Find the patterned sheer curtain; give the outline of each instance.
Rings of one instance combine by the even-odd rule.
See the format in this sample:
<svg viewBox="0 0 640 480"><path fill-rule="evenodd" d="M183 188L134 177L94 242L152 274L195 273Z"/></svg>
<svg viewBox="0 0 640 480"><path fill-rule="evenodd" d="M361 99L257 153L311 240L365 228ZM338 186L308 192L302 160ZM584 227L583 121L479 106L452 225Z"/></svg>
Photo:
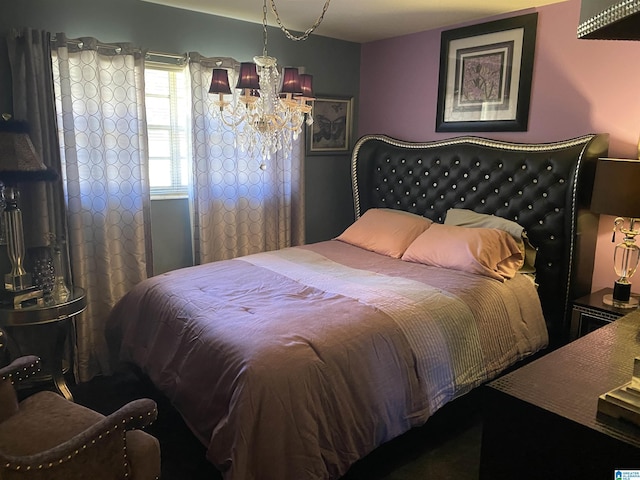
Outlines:
<svg viewBox="0 0 640 480"><path fill-rule="evenodd" d="M236 143L236 132L218 120L212 97L208 92L213 68L217 59L206 59L196 53L189 53L192 94L193 148L194 161L193 168L194 251L196 263L205 263L304 243L303 143L299 137L294 143L293 153L285 155L279 153L263 163L259 153L243 152ZM230 85L235 75L230 71Z"/></svg>
<svg viewBox="0 0 640 480"><path fill-rule="evenodd" d="M133 286L152 274L149 207L148 156L144 95L144 55L127 44L103 44L92 38L67 39L64 34L57 34L52 51L54 85L56 94L62 173L68 220L68 238L74 284L86 290L88 307L81 321L77 323L77 362L79 379L84 382L99 373L110 374L109 357L104 332L105 323L112 306Z"/></svg>

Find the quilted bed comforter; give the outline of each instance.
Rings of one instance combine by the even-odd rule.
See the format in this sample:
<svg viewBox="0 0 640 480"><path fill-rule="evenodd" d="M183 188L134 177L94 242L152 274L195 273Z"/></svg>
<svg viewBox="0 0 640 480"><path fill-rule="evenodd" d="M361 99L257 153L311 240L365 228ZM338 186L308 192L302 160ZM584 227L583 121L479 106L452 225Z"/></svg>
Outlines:
<svg viewBox="0 0 640 480"><path fill-rule="evenodd" d="M134 362L173 403L198 438L208 447L207 455L228 480L275 479L336 479L345 473L352 464L379 445L424 422L442 405L492 378L508 366L546 346L547 333L534 283L522 274L503 283L483 276L400 261L335 240L183 269L151 278L134 287L114 308L107 327L121 361Z"/></svg>

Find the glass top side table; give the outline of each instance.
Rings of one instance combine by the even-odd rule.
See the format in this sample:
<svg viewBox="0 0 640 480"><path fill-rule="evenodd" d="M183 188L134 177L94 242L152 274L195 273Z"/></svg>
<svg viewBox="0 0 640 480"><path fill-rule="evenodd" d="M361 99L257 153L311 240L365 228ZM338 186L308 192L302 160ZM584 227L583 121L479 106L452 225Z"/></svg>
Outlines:
<svg viewBox="0 0 640 480"><path fill-rule="evenodd" d="M0 326L6 329L10 339L13 332L18 336L18 329L38 329L34 332L41 341L37 351L21 351L21 355L32 354L41 357L42 375L34 379L38 381L45 381L52 380L56 391L69 400L74 399L67 385L64 375L63 367L65 342L70 330L72 318L86 310L86 301L85 292L82 288L74 287L69 299L65 302L55 304L35 305L17 309L6 306L0 307Z"/></svg>

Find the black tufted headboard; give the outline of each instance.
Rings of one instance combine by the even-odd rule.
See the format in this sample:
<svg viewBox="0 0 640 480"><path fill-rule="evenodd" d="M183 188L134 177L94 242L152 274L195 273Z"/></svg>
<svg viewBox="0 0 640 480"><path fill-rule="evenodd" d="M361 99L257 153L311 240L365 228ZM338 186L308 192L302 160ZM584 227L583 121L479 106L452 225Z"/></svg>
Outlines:
<svg viewBox="0 0 640 480"><path fill-rule="evenodd" d="M369 208L395 208L423 215L437 222L443 222L449 208L465 208L481 213L494 214L517 222L525 228L532 244L538 249L536 261L536 278L539 285L538 290L553 346L562 343L568 338L569 309L571 300L590 292L598 219L588 211L597 157L607 155L608 134L585 136L565 141L540 144L525 144L504 142L469 136L424 143L405 142L381 135L370 135L361 138L355 145L352 158L352 178L356 219Z"/></svg>

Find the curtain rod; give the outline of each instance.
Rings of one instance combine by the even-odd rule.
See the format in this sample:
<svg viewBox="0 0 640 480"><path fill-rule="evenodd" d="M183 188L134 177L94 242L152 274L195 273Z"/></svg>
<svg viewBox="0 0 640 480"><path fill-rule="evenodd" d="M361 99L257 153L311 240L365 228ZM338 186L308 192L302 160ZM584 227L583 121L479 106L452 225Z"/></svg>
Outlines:
<svg viewBox="0 0 640 480"><path fill-rule="evenodd" d="M58 39L59 34L51 36L51 44L55 46L61 43L65 43L68 45L72 45L81 50L85 48L93 47L99 49L109 50L116 54L120 54L125 47L127 53L138 54L142 53L141 48L134 47L127 43L103 43L92 37L83 37L70 39L63 35L63 39Z"/></svg>
<svg viewBox="0 0 640 480"><path fill-rule="evenodd" d="M171 64L176 65L184 65L187 61L189 57L185 54L178 54L159 52L149 51L145 53L145 60L154 62ZM91 38L91 44L100 49L106 49L114 51L114 53L118 54L122 52L122 44L110 44L100 42L93 38ZM62 42L73 45L80 49L83 49L88 38L79 38L75 39L66 39ZM140 48L128 47L127 50L130 53L140 53L144 52ZM54 46L58 44L58 40L56 36L51 36L51 42Z"/></svg>
<svg viewBox="0 0 640 480"><path fill-rule="evenodd" d="M89 43L96 48L110 50L119 55L125 45L128 53L144 53L146 61L176 65L181 66L187 63L191 57L195 57L200 61L207 66L235 69L239 68L239 62L232 58L228 57L220 57L206 58L194 52L187 54L178 54L162 52L150 51L143 52L140 48L132 47L128 44L118 43L103 43L92 37L84 37L72 39L64 38L64 40L59 40L55 34L51 38L51 44L56 45L61 42L73 45L80 49L85 48L85 44Z"/></svg>
<svg viewBox="0 0 640 480"><path fill-rule="evenodd" d="M153 62L161 63L165 63L183 66L188 60L188 56L185 54L178 54L159 52L148 51L145 55L145 60Z"/></svg>

